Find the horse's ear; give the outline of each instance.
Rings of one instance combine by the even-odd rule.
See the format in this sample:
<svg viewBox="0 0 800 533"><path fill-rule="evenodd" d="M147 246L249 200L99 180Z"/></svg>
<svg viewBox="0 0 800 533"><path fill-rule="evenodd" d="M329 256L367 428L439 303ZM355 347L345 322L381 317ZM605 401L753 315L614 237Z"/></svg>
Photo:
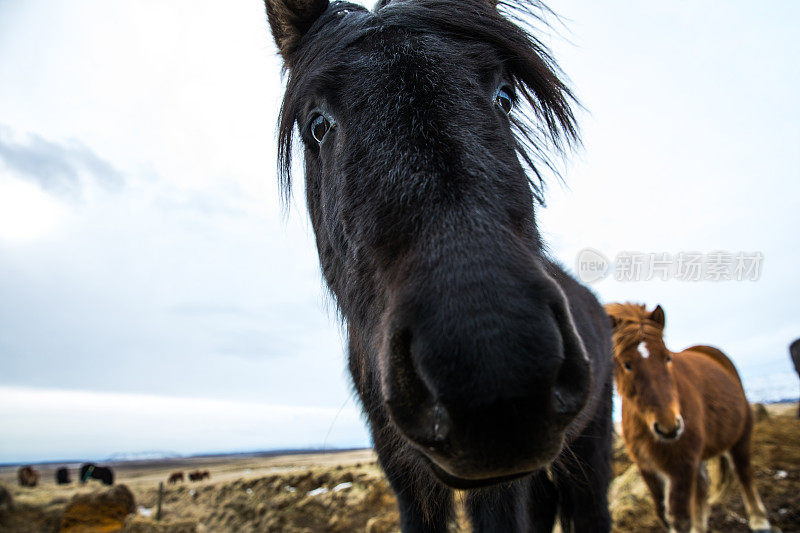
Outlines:
<svg viewBox="0 0 800 533"><path fill-rule="evenodd" d="M664 311L660 305L657 305L650 315L650 320L656 323L664 330L665 324L665 315Z"/></svg>
<svg viewBox="0 0 800 533"><path fill-rule="evenodd" d="M329 5L329 0L265 0L267 14L272 33L281 55L288 67L291 63L291 59L298 46L300 40Z"/></svg>

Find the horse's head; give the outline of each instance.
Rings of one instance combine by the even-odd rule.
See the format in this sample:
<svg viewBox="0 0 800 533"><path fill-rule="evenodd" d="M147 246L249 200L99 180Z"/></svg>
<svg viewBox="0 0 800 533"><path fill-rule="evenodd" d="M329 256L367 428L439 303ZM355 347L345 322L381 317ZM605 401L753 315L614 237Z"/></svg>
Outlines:
<svg viewBox="0 0 800 533"><path fill-rule="evenodd" d="M665 324L665 313L659 304L651 313L643 305L627 304L610 304L605 307L614 327L614 345L615 377L618 390L623 399L630 404L644 421L655 438L665 442L677 440L683 432L684 426L672 365L673 354L667 349L663 341L663 332Z"/></svg>
<svg viewBox="0 0 800 533"><path fill-rule="evenodd" d="M324 275L349 326L352 372L374 389L361 395L377 395L399 433L427 458L438 477L453 486L481 485L531 472L552 460L559 453L567 428L586 404L590 383L590 364L562 292L544 258L534 218L534 202L539 192L534 163L544 147L559 149L575 140L571 95L541 44L498 12L492 0L397 0L381 3L374 13L358 5L320 0L266 0L269 21L289 75L280 124L280 158L287 187L293 127L297 126L305 152L306 196Z"/></svg>

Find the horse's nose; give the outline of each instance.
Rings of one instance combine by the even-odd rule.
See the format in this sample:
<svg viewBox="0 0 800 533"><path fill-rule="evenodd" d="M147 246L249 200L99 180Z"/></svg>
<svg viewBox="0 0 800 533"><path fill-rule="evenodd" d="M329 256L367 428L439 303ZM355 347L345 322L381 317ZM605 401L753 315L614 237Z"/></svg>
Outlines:
<svg viewBox="0 0 800 533"><path fill-rule="evenodd" d="M654 422L652 428L657 437L666 441L672 441L678 439L682 433L684 428L683 418L679 414L674 421L674 425L670 426L666 425L661 425L657 422Z"/></svg>
<svg viewBox="0 0 800 533"><path fill-rule="evenodd" d="M488 262L477 270L471 266L452 280L449 276L438 285L428 269L419 272L420 282L399 285L391 293L390 304L381 318L381 346L379 356L380 393L391 422L399 434L450 477L444 481L454 487L467 487L453 480L485 480L531 472L550 462L559 451L567 428L586 405L591 384L591 365L560 287L526 256L516 262L512 256Z"/></svg>
<svg viewBox="0 0 800 533"><path fill-rule="evenodd" d="M473 481L522 474L538 469L560 450L564 430L585 405L587 400L590 365L580 344L569 336L571 332L558 321L556 315L545 308L537 317L542 327L528 339L515 332L528 333L524 323L486 344L480 336L484 331L451 337L433 336L416 321L407 320L389 330L381 362L382 393L384 404L392 421L401 434L440 469L446 483L463 488Z"/></svg>

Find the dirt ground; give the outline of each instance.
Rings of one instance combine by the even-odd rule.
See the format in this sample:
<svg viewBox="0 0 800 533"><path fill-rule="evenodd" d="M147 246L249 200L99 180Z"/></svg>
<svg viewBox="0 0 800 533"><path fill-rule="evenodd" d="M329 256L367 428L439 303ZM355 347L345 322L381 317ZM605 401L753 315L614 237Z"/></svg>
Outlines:
<svg viewBox="0 0 800 533"><path fill-rule="evenodd" d="M132 532L175 532L260 531L296 533L337 532L362 532L375 533L399 531L396 501L376 463L371 449L335 453L275 456L228 456L120 463L114 466L118 484L126 484L135 496L138 512L128 517L121 530ZM773 525L787 532L800 532L800 421L797 417L797 404L769 406L769 417L757 423L754 442L754 464L758 486ZM102 486L94 480L83 486L75 482L66 486L55 485L54 466L38 467L42 475L40 486L33 488L19 487L16 482L16 468L0 469L0 484L8 490L14 502L11 508L0 504L0 531L58 531L64 510L73 496L99 490ZM615 450L614 471L617 476L611 490L615 532L661 531L646 492L620 443ZM713 531L726 532L748 531L741 497L737 491L712 508L711 525ZM209 470L211 478L203 481L166 484L169 474L175 471L189 472L194 470ZM159 484L165 482L161 521L155 521ZM470 531L462 512L452 531ZM74 481L77 477L74 464L71 473Z"/></svg>

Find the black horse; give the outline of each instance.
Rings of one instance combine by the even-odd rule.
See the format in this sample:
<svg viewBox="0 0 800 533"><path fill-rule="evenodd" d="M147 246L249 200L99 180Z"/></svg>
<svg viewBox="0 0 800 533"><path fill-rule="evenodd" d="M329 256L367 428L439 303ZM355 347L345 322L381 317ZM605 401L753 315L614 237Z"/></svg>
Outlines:
<svg viewBox="0 0 800 533"><path fill-rule="evenodd" d="M296 125L304 143L306 194L323 273L348 328L350 372L367 416L379 460L398 498L403 531L445 532L453 516L453 488L466 489L466 507L476 531L551 531L558 513L564 531L609 531L610 523L606 494L610 473L611 411L610 322L594 296L547 257L535 222L534 203L541 198L540 168L577 140L572 95L544 46L518 23L545 12L539 4L497 5L491 0L381 0L373 12L354 4L321 0L266 0L268 19L289 76L280 118L279 161L284 191L288 195L293 131Z"/></svg>
<svg viewBox="0 0 800 533"><path fill-rule="evenodd" d="M789 348L790 354L795 370L800 378L800 339L797 339L793 342L792 342ZM800 406L798 412L798 417L800 417Z"/></svg>
<svg viewBox="0 0 800 533"><path fill-rule="evenodd" d="M80 469L80 479L83 484L91 478L96 479L107 485L112 485L114 480L114 475L112 470L108 467L98 466L92 463L84 463Z"/></svg>
<svg viewBox="0 0 800 533"><path fill-rule="evenodd" d="M67 484L71 483L70 475L68 468L64 467L59 467L56 471L55 475L57 484Z"/></svg>

